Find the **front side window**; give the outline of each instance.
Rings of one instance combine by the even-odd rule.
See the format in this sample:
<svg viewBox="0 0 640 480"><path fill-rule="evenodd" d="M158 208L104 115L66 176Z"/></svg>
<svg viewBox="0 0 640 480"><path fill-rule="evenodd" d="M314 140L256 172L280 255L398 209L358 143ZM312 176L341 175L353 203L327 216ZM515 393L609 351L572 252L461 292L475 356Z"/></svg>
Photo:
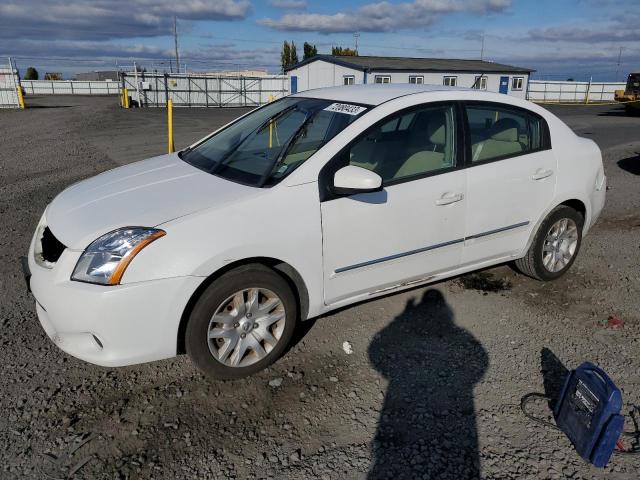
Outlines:
<svg viewBox="0 0 640 480"><path fill-rule="evenodd" d="M393 115L371 128L352 144L347 153L348 164L358 166L373 171L381 176L384 184L414 177L422 176L454 167L456 150L455 111L451 105L424 107Z"/></svg>
<svg viewBox="0 0 640 480"><path fill-rule="evenodd" d="M512 90L522 90L523 88L523 78L521 77L514 77L512 80Z"/></svg>
<svg viewBox="0 0 640 480"><path fill-rule="evenodd" d="M376 75L374 79L375 83L382 84L389 84L390 82L390 76Z"/></svg>
<svg viewBox="0 0 640 480"><path fill-rule="evenodd" d="M184 150L179 154L184 161L206 172L237 182L258 187L275 185L304 162L327 142L366 111L367 107L351 104L338 103L328 100L297 97L288 97L256 110L192 148Z"/></svg>
<svg viewBox="0 0 640 480"><path fill-rule="evenodd" d="M422 76L409 76L409 83L412 84L424 84L424 77Z"/></svg>
<svg viewBox="0 0 640 480"><path fill-rule="evenodd" d="M443 80L443 85L445 86L449 86L453 87L457 86L457 77L453 76L445 76Z"/></svg>
<svg viewBox="0 0 640 480"><path fill-rule="evenodd" d="M343 78L343 84L346 85L354 85L355 81L355 77L352 75L345 75Z"/></svg>
<svg viewBox="0 0 640 480"><path fill-rule="evenodd" d="M543 128L543 120L538 116L523 110L491 105L468 105L466 109L470 133L472 162L481 162L521 155L539 150L544 147Z"/></svg>

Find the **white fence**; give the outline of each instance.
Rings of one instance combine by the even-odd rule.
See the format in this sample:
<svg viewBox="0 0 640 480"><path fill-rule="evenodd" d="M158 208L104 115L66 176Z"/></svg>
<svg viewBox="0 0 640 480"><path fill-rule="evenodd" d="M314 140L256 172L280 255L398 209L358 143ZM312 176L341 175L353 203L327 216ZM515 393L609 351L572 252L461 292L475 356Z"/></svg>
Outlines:
<svg viewBox="0 0 640 480"><path fill-rule="evenodd" d="M50 81L52 80L22 80L22 85L26 95L100 95L117 95L119 92L119 82L113 81L82 81L60 80Z"/></svg>
<svg viewBox="0 0 640 480"><path fill-rule="evenodd" d="M289 84L288 77L283 75L259 77L247 77L243 76L233 77L175 74L138 74L136 84L136 75L132 73L125 73L122 78L133 104L152 107L165 106L169 98L175 106L202 107L259 106L273 100L289 94Z"/></svg>
<svg viewBox="0 0 640 480"><path fill-rule="evenodd" d="M0 108L19 108L19 102L17 89L19 84L19 81L17 71L8 66L5 68L0 68Z"/></svg>
<svg viewBox="0 0 640 480"><path fill-rule="evenodd" d="M579 102L586 103L588 94L588 102L610 102L614 100L614 90L624 90L626 84L622 82L578 82L530 80L528 87L527 99L536 102Z"/></svg>

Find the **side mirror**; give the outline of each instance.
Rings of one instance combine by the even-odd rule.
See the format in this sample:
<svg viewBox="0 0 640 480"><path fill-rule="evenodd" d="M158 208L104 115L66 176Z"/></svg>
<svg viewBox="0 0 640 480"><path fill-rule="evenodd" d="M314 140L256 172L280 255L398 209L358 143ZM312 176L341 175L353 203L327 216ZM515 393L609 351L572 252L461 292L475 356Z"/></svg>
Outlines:
<svg viewBox="0 0 640 480"><path fill-rule="evenodd" d="M332 189L334 193L341 195L348 195L362 193L376 192L382 190L382 178L377 174L364 168L352 165L348 165L338 170L335 174Z"/></svg>

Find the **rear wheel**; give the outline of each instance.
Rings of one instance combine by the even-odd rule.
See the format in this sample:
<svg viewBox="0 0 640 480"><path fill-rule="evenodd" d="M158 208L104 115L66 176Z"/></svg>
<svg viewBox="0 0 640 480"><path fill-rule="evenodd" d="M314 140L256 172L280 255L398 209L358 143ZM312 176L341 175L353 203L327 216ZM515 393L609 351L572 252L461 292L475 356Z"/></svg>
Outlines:
<svg viewBox="0 0 640 480"><path fill-rule="evenodd" d="M560 277L571 267L579 251L581 244L584 219L579 212L565 205L561 205L552 210L540 226L529 249L524 257L515 261L516 268L524 274L543 281L549 281Z"/></svg>
<svg viewBox="0 0 640 480"><path fill-rule="evenodd" d="M188 355L200 370L211 379L237 379L253 374L267 367L282 355L292 338L297 321L297 304L294 294L285 279L274 271L260 264L255 264L237 268L224 274L208 287L197 302L188 321L185 338L185 344Z"/></svg>

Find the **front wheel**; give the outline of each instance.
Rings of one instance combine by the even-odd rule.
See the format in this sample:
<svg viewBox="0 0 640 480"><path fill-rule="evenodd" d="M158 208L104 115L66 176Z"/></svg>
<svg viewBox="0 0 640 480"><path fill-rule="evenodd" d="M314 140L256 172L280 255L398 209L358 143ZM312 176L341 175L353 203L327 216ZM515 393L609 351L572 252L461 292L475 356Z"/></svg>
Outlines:
<svg viewBox="0 0 640 480"><path fill-rule="evenodd" d="M265 266L255 264L237 268L224 274L208 287L197 302L188 321L185 338L186 350L192 361L209 379L236 379L248 376L267 367L281 356L290 342L297 322L297 303L290 287L282 276Z"/></svg>
<svg viewBox="0 0 640 480"><path fill-rule="evenodd" d="M552 210L540 226L529 249L524 257L515 261L516 266L521 273L543 281L555 280L564 274L573 264L581 246L584 219L582 215L571 207L561 205Z"/></svg>

